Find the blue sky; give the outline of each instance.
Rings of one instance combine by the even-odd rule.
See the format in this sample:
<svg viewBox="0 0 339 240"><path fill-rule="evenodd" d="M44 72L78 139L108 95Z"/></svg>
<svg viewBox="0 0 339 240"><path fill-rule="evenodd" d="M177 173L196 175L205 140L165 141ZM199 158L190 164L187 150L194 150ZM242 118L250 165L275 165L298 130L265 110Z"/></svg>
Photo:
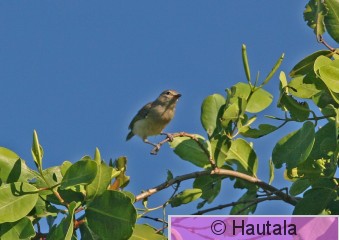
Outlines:
<svg viewBox="0 0 339 240"><path fill-rule="evenodd" d="M126 189L136 194L165 181L167 168L177 175L200 170L189 163L180 159L165 145L157 156L150 156L150 146L135 138L126 143L127 128L135 113L146 103L155 99L161 91L168 88L177 90L183 95L177 106L177 114L165 131L172 132L185 131L206 136L200 123L200 107L204 98L213 93L224 94L225 88L245 79L241 57L241 44L247 45L252 75L259 69L263 78L281 54L285 52L285 59L280 69L287 72L303 57L324 47L316 43L315 36L305 23L302 14L306 1L287 0L283 1L203 1L199 0L181 1L0 1L0 8L0 137L0 145L15 151L33 168L32 158L30 151L33 129L37 130L45 155L43 164L45 168L61 164L65 160L75 162L85 155L92 155L97 146L105 160L123 155L128 157L128 174L131 178L131 183ZM260 163L258 177L268 181L268 161L275 143L279 138L301 125L288 123L280 133L260 139L254 143ZM287 204L274 202L260 204L256 214L289 214L293 211ZM235 201L243 193L231 191L233 182L224 184L221 196L210 206ZM166 213L187 214L194 212L196 203L191 206L168 209ZM149 200L151 206L160 205L172 191L165 191ZM277 171L273 184L278 187L290 186L282 178L282 171ZM276 95L278 90L278 74L268 84L267 89ZM264 114L279 115L274 103ZM162 137L154 137L152 141L160 141ZM228 209L217 213L229 213ZM180 188L191 187L189 183Z"/></svg>

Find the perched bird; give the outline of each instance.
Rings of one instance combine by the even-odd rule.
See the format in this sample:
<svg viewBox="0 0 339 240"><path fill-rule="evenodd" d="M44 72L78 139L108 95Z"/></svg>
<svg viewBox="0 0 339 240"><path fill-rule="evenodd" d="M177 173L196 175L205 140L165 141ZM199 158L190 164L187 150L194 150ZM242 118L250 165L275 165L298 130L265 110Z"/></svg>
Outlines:
<svg viewBox="0 0 339 240"><path fill-rule="evenodd" d="M158 147L157 145L152 143L148 141L147 137L156 135L161 134L163 130L166 126L174 117L176 104L181 95L177 92L173 90L164 90L159 96L156 100L147 104L140 109L136 115L132 120L129 126L130 131L126 138L126 142L130 139L135 135L141 137L144 142L152 145Z"/></svg>

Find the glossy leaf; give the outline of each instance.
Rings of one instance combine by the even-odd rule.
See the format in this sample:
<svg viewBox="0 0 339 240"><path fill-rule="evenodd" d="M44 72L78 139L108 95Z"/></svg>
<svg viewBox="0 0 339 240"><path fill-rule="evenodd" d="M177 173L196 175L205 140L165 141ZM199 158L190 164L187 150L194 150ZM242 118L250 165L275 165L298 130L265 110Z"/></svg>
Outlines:
<svg viewBox="0 0 339 240"><path fill-rule="evenodd" d="M86 186L86 193L87 191L86 200L88 201L95 198L95 197L99 196L107 190L107 188L111 181L112 170L113 168L108 166L105 162L101 162L101 160L95 162L98 164L96 177L94 179L90 184Z"/></svg>
<svg viewBox="0 0 339 240"><path fill-rule="evenodd" d="M32 210L36 203L38 199L38 189L31 184L19 182L14 182L16 183L5 184L0 187L0 223L7 222L14 222L24 217Z"/></svg>
<svg viewBox="0 0 339 240"><path fill-rule="evenodd" d="M309 180L307 179L300 179L294 182L289 190L289 192L292 196L296 196L300 194L305 191L305 190L311 186L311 184Z"/></svg>
<svg viewBox="0 0 339 240"><path fill-rule="evenodd" d="M133 234L130 239L131 240L165 240L168 239L164 236L159 234L156 229L146 224L136 224L134 229Z"/></svg>
<svg viewBox="0 0 339 240"><path fill-rule="evenodd" d="M100 196L94 199L88 206L86 210L86 215L88 223L89 228L101 238L104 239L128 239L132 234L136 219L137 213L129 197L122 193L117 191L113 191L107 190Z"/></svg>
<svg viewBox="0 0 339 240"><path fill-rule="evenodd" d="M45 169L42 172L43 177L44 175L44 179L38 179L36 183L36 186L40 188L43 188L55 186L60 183L61 183L62 177L63 179L59 166L54 166L56 167L53 167ZM47 181L47 185L46 183Z"/></svg>
<svg viewBox="0 0 339 240"><path fill-rule="evenodd" d="M248 102L246 107L246 111L252 113L257 113L262 111L268 107L272 102L273 101L273 97L270 93L265 90L261 88L257 90L253 93L253 94Z"/></svg>
<svg viewBox="0 0 339 240"><path fill-rule="evenodd" d="M314 188L305 192L304 196L303 197L297 204L293 212L294 215L315 215L319 214L324 210L325 210L330 202L336 199L337 195L335 190L327 188Z"/></svg>
<svg viewBox="0 0 339 240"><path fill-rule="evenodd" d="M305 75L313 71L314 63L317 58L322 55L325 56L329 57L333 55L333 54L331 51L327 50L323 50L315 52L308 56L303 59L294 66L290 73L289 72L290 77L295 77L299 75Z"/></svg>
<svg viewBox="0 0 339 240"><path fill-rule="evenodd" d="M310 110L307 102L299 102L292 97L291 95L287 95L286 93L282 93L280 99L278 103L278 107L279 107L285 111L288 111L290 115L293 120L301 122L306 121L310 114Z"/></svg>
<svg viewBox="0 0 339 240"><path fill-rule="evenodd" d="M174 148L174 152L181 158L190 162L197 166L201 167L205 167L209 165L209 161L208 157L196 141L188 137L177 137L173 139L173 141L169 143L172 149L173 148ZM198 135L196 135L197 138L200 143L205 149L209 149L209 147L202 136Z"/></svg>
<svg viewBox="0 0 339 240"><path fill-rule="evenodd" d="M268 124L260 124L258 127L258 129L250 128L251 127L246 127L242 128L240 132L244 137L255 138L259 138L269 134L273 132L278 129L278 127Z"/></svg>
<svg viewBox="0 0 339 240"><path fill-rule="evenodd" d="M312 97L318 93L322 91L322 89L315 83L320 80L318 79L317 79L315 75L311 74L309 74L305 76L299 76L294 78L290 81L288 85L289 89L289 93L296 97L307 99L311 98Z"/></svg>
<svg viewBox="0 0 339 240"><path fill-rule="evenodd" d="M218 131L219 121L220 123L220 117L222 116L223 108L224 104L225 106L225 99L222 95L218 94L214 94L209 96L203 101L201 108L201 121L202 125L210 137L211 136L212 136L215 131Z"/></svg>
<svg viewBox="0 0 339 240"><path fill-rule="evenodd" d="M230 143L229 139L225 136L220 136L210 140L211 149L213 158L216 163L217 167L222 167L224 164L226 159L227 153L229 149L230 145Z"/></svg>
<svg viewBox="0 0 339 240"><path fill-rule="evenodd" d="M254 92L250 97L250 94L252 90L250 86L248 84L239 82L241 83L239 83L235 84L231 89L230 103L228 104L232 104L239 101L239 98L244 99L247 103L246 107L246 111L252 113L256 113L262 111L268 107L271 103L273 99L273 96L268 92L261 88L255 88Z"/></svg>
<svg viewBox="0 0 339 240"><path fill-rule="evenodd" d="M170 201L171 206L173 207L177 207L181 205L189 203L199 198L202 194L202 190L198 188L194 188L192 189L187 189L175 195Z"/></svg>
<svg viewBox="0 0 339 240"><path fill-rule="evenodd" d="M318 76L319 76L318 72L321 67L328 65L330 65L332 62L330 58L322 55L320 56L315 60L314 65L314 73Z"/></svg>
<svg viewBox="0 0 339 240"><path fill-rule="evenodd" d="M337 139L336 126L334 122L330 121L325 125L320 128L315 134L315 141L312 150L309 155L309 159L315 160L320 159L328 159L331 157L337 146Z"/></svg>
<svg viewBox="0 0 339 240"><path fill-rule="evenodd" d="M26 164L24 160L20 159L20 158L17 154L10 150L6 148L2 147L0 147L0 178L3 183L24 182L34 178L38 178L39 177L37 173L29 168Z"/></svg>
<svg viewBox="0 0 339 240"><path fill-rule="evenodd" d="M331 65L326 65L319 68L319 73L320 77L324 82L328 88L332 91L336 93L339 93L339 63L338 66L337 67L337 63L334 61L338 61L339 62L339 60L334 60Z"/></svg>
<svg viewBox="0 0 339 240"><path fill-rule="evenodd" d="M251 146L248 142L243 139L239 138L239 139L234 140L231 142L231 146L229 150L226 158L226 162L236 164L238 167L238 171L254 176L256 176L257 169L258 165L258 160L256 154Z"/></svg>
<svg viewBox="0 0 339 240"><path fill-rule="evenodd" d="M330 36L338 43L339 43L339 13L338 15L339 9L339 2L336 0L326 0L326 5L328 9L328 11L326 15L324 20L326 28Z"/></svg>
<svg viewBox="0 0 339 240"><path fill-rule="evenodd" d="M221 182L222 178L219 176L213 176L208 175L204 176L201 176L196 178L193 183L193 188L202 190L202 195L199 197L205 200L209 203L213 202L213 201L218 195L220 191L221 187Z"/></svg>
<svg viewBox="0 0 339 240"><path fill-rule="evenodd" d="M80 160L69 167L67 171L64 176L60 186L61 189L66 189L66 188L82 184L85 185L89 184L93 181L97 174L97 163L91 160Z"/></svg>
<svg viewBox="0 0 339 240"><path fill-rule="evenodd" d="M308 121L304 123L302 128L287 135L278 141L273 150L272 156L272 160L276 168L281 168L285 162L287 169L291 169L295 167L299 164L305 161L309 155L312 149L314 142L315 138L314 125L313 123Z"/></svg>
<svg viewBox="0 0 339 240"><path fill-rule="evenodd" d="M60 171L62 175L63 176L64 176L68 169L72 164L70 161L64 161L60 167Z"/></svg>
<svg viewBox="0 0 339 240"><path fill-rule="evenodd" d="M307 21L307 25L313 29L314 29L314 33L316 34L317 38L325 32L324 17L327 13L327 9L325 5L322 1L314 0L310 0L308 4L307 3L306 8L304 12L304 20Z"/></svg>
<svg viewBox="0 0 339 240"><path fill-rule="evenodd" d="M89 228L87 223L83 223L85 224L81 224L79 228L80 230L81 235L81 239L92 240L100 240L100 237L96 234Z"/></svg>
<svg viewBox="0 0 339 240"><path fill-rule="evenodd" d="M25 239L30 239L36 235L32 222L26 217L23 218L15 222L9 222L1 224L0 229L0 239L3 240Z"/></svg>

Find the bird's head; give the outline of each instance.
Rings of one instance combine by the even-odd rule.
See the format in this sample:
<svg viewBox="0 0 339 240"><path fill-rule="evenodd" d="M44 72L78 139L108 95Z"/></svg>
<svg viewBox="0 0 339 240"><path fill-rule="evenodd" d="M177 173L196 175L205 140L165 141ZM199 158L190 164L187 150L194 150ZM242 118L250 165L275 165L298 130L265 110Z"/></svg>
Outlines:
<svg viewBox="0 0 339 240"><path fill-rule="evenodd" d="M174 90L164 90L159 96L156 101L157 101L163 104L175 104L177 101L181 96L181 94Z"/></svg>

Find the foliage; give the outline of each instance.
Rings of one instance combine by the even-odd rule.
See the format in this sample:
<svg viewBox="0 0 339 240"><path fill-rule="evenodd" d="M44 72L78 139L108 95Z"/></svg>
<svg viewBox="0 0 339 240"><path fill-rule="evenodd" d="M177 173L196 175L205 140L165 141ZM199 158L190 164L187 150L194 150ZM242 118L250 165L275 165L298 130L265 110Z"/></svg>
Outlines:
<svg viewBox="0 0 339 240"><path fill-rule="evenodd" d="M338 191L338 182L334 175L338 167L339 91L339 55L337 50L329 46L324 40L323 35L326 31L335 41L339 43L339 5L337 0L310 0L305 9L304 16L307 25L313 29L318 41L328 48L311 54L298 62L289 73L290 80L283 71L279 75L279 96L276 96L278 108L284 117L268 116L255 127L256 122L273 102L273 95L263 88L274 77L284 58L282 54L264 79L260 80L258 76L253 80L248 59L246 45L242 47L243 64L246 78L246 82L240 82L228 88L222 93L216 93L206 97L202 102L200 120L206 134L175 133L159 143L159 147L168 142L176 155L200 168L201 171L174 177L169 170L167 181L136 196L123 190L131 181L127 174L127 158L123 156L107 164L101 157L99 150L95 150L94 157L86 156L74 163L66 161L59 166L43 169L44 152L36 132L33 132L32 157L37 170L30 169L16 153L4 147L0 147L0 239L28 239L32 238L63 239L75 239L79 236L84 239L166 239L162 232L149 225L135 223L142 217L146 217L149 212L168 207L178 207L200 200L197 206L200 214L231 206L230 214L254 214L258 203L275 198L295 206L293 214L339 214ZM278 131L285 131L284 126L292 121L300 124L300 129L288 133L277 142L272 152L272 159L267 161L270 168L268 184L258 178L258 156L250 139L257 139ZM213 203L225 181L234 181L234 187L246 190L238 202L212 208L203 209L206 204ZM149 208L147 199L153 194L174 184L174 192L159 208ZM289 193L285 193L271 185L274 177L274 168L285 168L284 178L292 183ZM180 182L193 178L193 187L179 192ZM39 226L41 219L46 219L50 228L47 233L41 233ZM138 210L135 206L136 201L142 201L144 208ZM258 194L261 189L265 192L264 198ZM155 220L162 222L165 229L167 222L163 220Z"/></svg>

